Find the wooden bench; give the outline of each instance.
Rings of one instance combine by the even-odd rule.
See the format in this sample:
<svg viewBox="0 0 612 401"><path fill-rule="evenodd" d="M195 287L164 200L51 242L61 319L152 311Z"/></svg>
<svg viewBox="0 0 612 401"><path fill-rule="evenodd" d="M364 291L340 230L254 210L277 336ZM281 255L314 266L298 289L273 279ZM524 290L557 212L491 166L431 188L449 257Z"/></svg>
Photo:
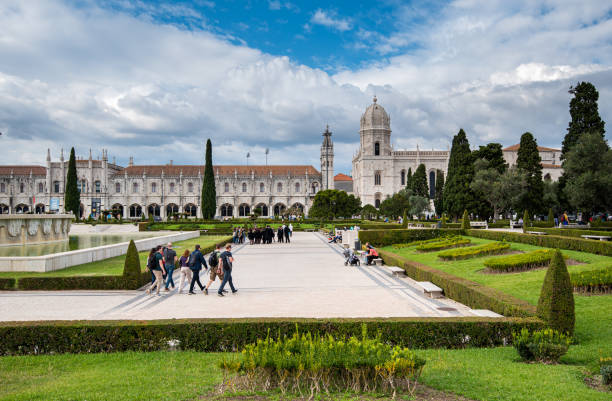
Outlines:
<svg viewBox="0 0 612 401"><path fill-rule="evenodd" d="M589 235L581 235L582 238L597 240L602 241L609 241L612 237L608 236Z"/></svg>
<svg viewBox="0 0 612 401"><path fill-rule="evenodd" d="M511 229L516 228L522 228L523 225L524 224L517 221L512 221L511 219L510 223L510 227Z"/></svg>
<svg viewBox="0 0 612 401"><path fill-rule="evenodd" d="M432 283L430 282L417 282L417 285L420 286L426 296L428 296L431 298L438 298L442 297L443 290Z"/></svg>
<svg viewBox="0 0 612 401"><path fill-rule="evenodd" d="M473 221L475 222L470 222L470 227L473 228L483 228L488 229L488 223L485 221Z"/></svg>
<svg viewBox="0 0 612 401"><path fill-rule="evenodd" d="M525 233L529 234L538 235L547 235L547 233L546 232L534 231L528 231Z"/></svg>
<svg viewBox="0 0 612 401"><path fill-rule="evenodd" d="M405 276L405 270L399 267L395 266L387 266L393 276Z"/></svg>

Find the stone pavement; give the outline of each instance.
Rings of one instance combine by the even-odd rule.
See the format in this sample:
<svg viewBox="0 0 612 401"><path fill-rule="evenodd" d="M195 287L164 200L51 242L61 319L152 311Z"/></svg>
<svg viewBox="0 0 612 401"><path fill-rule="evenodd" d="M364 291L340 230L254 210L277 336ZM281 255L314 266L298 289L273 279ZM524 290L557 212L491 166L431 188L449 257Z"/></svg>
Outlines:
<svg viewBox="0 0 612 401"><path fill-rule="evenodd" d="M329 244L320 234L295 232L290 244L252 245L237 246L234 250L235 261L233 273L234 283L240 292L222 297L217 296L218 281L211 286L210 295L205 296L198 290L196 295L177 294L176 290L157 296L149 296L142 291L56 291L0 292L0 321L138 319L271 317L298 317L317 318L340 317L446 317L483 315L478 311L474 311L449 299L429 299L411 285L411 280L389 276L384 268L371 266L346 267L339 246ZM201 280L205 285L209 278L203 273ZM174 279L178 286L178 272Z"/></svg>

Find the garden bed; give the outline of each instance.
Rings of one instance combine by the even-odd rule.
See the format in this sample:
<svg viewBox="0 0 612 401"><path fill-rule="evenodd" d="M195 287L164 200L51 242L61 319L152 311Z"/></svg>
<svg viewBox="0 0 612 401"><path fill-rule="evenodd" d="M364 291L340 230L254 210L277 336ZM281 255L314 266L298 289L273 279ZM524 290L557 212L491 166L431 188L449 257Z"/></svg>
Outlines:
<svg viewBox="0 0 612 401"><path fill-rule="evenodd" d="M511 244L502 242L495 242L493 243L483 244L467 248L453 249L440 252L437 254L440 259L448 261L449 260L459 260L504 253L508 252Z"/></svg>

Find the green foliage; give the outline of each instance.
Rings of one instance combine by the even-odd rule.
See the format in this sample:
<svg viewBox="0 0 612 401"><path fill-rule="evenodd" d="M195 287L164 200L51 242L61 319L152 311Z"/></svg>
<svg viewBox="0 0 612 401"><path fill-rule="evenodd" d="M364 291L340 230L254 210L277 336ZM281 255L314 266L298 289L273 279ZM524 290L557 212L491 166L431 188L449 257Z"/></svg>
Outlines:
<svg viewBox="0 0 612 401"><path fill-rule="evenodd" d="M521 136L520 145L518 152L516 166L525 174L526 180L526 189L518 204L518 208L531 210L532 212L539 213L543 211L543 206L542 202L544 193L544 186L542 178L542 170L541 159L537 147L537 142L531 133L527 132Z"/></svg>
<svg viewBox="0 0 612 401"><path fill-rule="evenodd" d="M381 339L387 344L413 348L446 348L491 347L511 342L511 333L524 327L541 328L541 321L532 319L500 318L455 318L340 319L276 319L272 318L244 319L177 319L146 321L111 321L17 322L5 322L0 328L0 356L15 355L63 353L83 353L166 350L168 339L178 340L182 350L192 350L202 352L222 352L235 351L272 333L282 336L293 334L298 323L301 330L321 336L330 335L337 339L362 334L362 325L366 324L369 332L381 332Z"/></svg>
<svg viewBox="0 0 612 401"><path fill-rule="evenodd" d="M585 252L608 256L612 256L612 243L604 241L596 241L579 238L570 238L558 236L548 235L543 236L510 232L493 231L487 230L470 230L466 233L471 236L493 240L515 242L533 245L550 248L555 248ZM553 230L543 228L542 231Z"/></svg>
<svg viewBox="0 0 612 401"><path fill-rule="evenodd" d="M411 186L412 194L424 197L429 199L429 193L427 181L426 168L424 164L420 164L417 168L411 180Z"/></svg>
<svg viewBox="0 0 612 401"><path fill-rule="evenodd" d="M506 253L509 249L511 244L500 242L493 243L490 243L464 248L446 250L438 253L438 257L444 260L459 260L466 259L488 255Z"/></svg>
<svg viewBox="0 0 612 401"><path fill-rule="evenodd" d="M452 229L382 229L378 230L359 230L359 238L362 244L369 243L376 247L402 243L407 243L441 237L449 235L460 235L464 232L460 230Z"/></svg>
<svg viewBox="0 0 612 401"><path fill-rule="evenodd" d="M545 363L557 363L561 357L566 354L571 343L571 338L567 336L563 333L552 329L546 329L531 331L525 328L517 333L513 333L513 344L518 353L523 361L535 361Z"/></svg>
<svg viewBox="0 0 612 401"><path fill-rule="evenodd" d="M415 215L421 218L425 212L430 211L430 203L429 198L417 195L412 195L409 197L410 211L410 215Z"/></svg>
<svg viewBox="0 0 612 401"><path fill-rule="evenodd" d="M214 176L212 157L212 146L211 141L209 138L206 143L205 165L201 198L201 207L202 217L205 219L213 219L216 213L216 190Z"/></svg>
<svg viewBox="0 0 612 401"><path fill-rule="evenodd" d="M370 204L366 204L362 209L361 212L361 216L369 220L373 219L375 217L379 214L378 211L374 206Z"/></svg>
<svg viewBox="0 0 612 401"><path fill-rule="evenodd" d="M603 357L599 359L600 373L602 376L602 383L605 385L612 385L612 357Z"/></svg>
<svg viewBox="0 0 612 401"><path fill-rule="evenodd" d="M552 259L545 277L537 307L538 317L548 323L551 328L572 335L574 330L575 320L575 316L573 290L569 274L561 252L557 250Z"/></svg>
<svg viewBox="0 0 612 401"><path fill-rule="evenodd" d="M554 216L552 209L553 208L549 208L548 214L547 221L552 227L555 227Z"/></svg>
<svg viewBox="0 0 612 401"><path fill-rule="evenodd" d="M444 189L444 211L454 217L459 216L463 210L469 210L473 208L475 200L473 192L470 188L474 173L472 155L469 146L469 142L463 129L460 129L459 133L454 137L449 160L448 173Z"/></svg>
<svg viewBox="0 0 612 401"><path fill-rule="evenodd" d="M237 380L238 386L250 390L257 389L266 390L279 388L283 394L288 390L301 393L304 391L313 394L332 391L344 391L348 388L359 392L363 391L392 392L394 397L397 390L413 392L425 362L409 349L385 344L381 339L380 333L375 339L369 339L364 325L362 338L353 337L337 340L330 336L313 335L309 332L303 335L296 331L291 337L280 337L275 340L268 337L246 346L238 358L231 356L222 358L219 362L219 368L231 374L238 374L238 377L226 377L224 385L233 388Z"/></svg>
<svg viewBox="0 0 612 401"><path fill-rule="evenodd" d="M523 227L522 225L523 232L527 232L531 226L532 226L530 217L529 212L528 210L525 210L523 216Z"/></svg>
<svg viewBox="0 0 612 401"><path fill-rule="evenodd" d="M19 278L17 281L17 290L23 291L36 290L34 291L43 290L53 291L60 290L119 290L124 289L133 290L137 289L151 281L151 273L145 272L140 274L140 281L129 280L122 276L71 276L39 277L41 276Z"/></svg>
<svg viewBox="0 0 612 401"><path fill-rule="evenodd" d="M402 215L406 210L410 208L410 204L409 199L410 195L410 191L405 190L401 190L390 197L382 201L379 209L381 214L392 218L396 218Z"/></svg>
<svg viewBox="0 0 612 401"><path fill-rule="evenodd" d="M125 258L123 274L123 278L128 281L136 283L134 285L140 284L141 280L142 272L139 255L134 240L130 240L126 254Z"/></svg>
<svg viewBox="0 0 612 401"><path fill-rule="evenodd" d="M407 228L408 223L407 216L407 210L405 209L404 208L402 220L402 224L403 228Z"/></svg>
<svg viewBox="0 0 612 401"><path fill-rule="evenodd" d="M0 290L12 290L14 289L16 284L16 280L13 278L0 278Z"/></svg>
<svg viewBox="0 0 612 401"><path fill-rule="evenodd" d="M588 295L599 294L608 294L612 292L612 266L608 266L603 269L599 269L576 271L572 271L570 274L571 283L575 292Z"/></svg>
<svg viewBox="0 0 612 401"><path fill-rule="evenodd" d="M501 272L508 272L528 270L544 266L549 264L555 251L547 249L542 250L538 250L522 254L511 255L493 258L485 260L484 263L485 267L494 271Z"/></svg>
<svg viewBox="0 0 612 401"><path fill-rule="evenodd" d="M470 229L470 221L469 216L467 210L464 210L462 219L461 228L464 230Z"/></svg>
<svg viewBox="0 0 612 401"><path fill-rule="evenodd" d="M443 214L444 206L444 172L438 169L436 172L436 178L435 193L434 202L435 212L437 216L441 216Z"/></svg>
<svg viewBox="0 0 612 401"><path fill-rule="evenodd" d="M472 152L473 158L475 161L480 159L486 161L489 168L495 169L498 173L503 174L507 170L508 166L505 161L503 154L502 145L498 143L490 143L485 146L479 146L479 149Z"/></svg>
<svg viewBox="0 0 612 401"><path fill-rule="evenodd" d="M592 230L585 227L584 229L580 228L556 228L542 227L538 227L538 231L541 231L552 235L566 237L571 237L584 239L580 236L585 235L612 236L612 232L600 230ZM593 241L592 239L588 241Z"/></svg>
<svg viewBox="0 0 612 401"><path fill-rule="evenodd" d="M308 214L312 217L333 219L337 217L342 217L349 218L361 211L361 201L353 195L340 190L329 189L320 191L316 194L311 208Z"/></svg>
<svg viewBox="0 0 612 401"><path fill-rule="evenodd" d="M571 118L567 131L562 144L562 157L564 160L573 146L577 144L582 135L588 132L598 132L603 139L605 132L605 123L601 118L598 111L598 103L599 94L595 87L589 82L581 82L574 87L570 87L569 93L575 96L571 99L569 111Z"/></svg>
<svg viewBox="0 0 612 401"><path fill-rule="evenodd" d="M471 243L470 239L457 236L455 237L449 237L441 239L436 242L430 242L421 244L416 246L415 250L422 252L430 252L439 251L445 249L454 248L462 246L466 246Z"/></svg>
<svg viewBox="0 0 612 401"><path fill-rule="evenodd" d="M72 212L78 221L80 218L79 212L80 206L80 194L77 185L77 176L75 152L74 148L72 146L70 154L66 179L64 207L67 212Z"/></svg>
<svg viewBox="0 0 612 401"><path fill-rule="evenodd" d="M405 189L408 190L412 190L412 179L413 175L412 170L413 169L409 168L407 174L406 181L406 185Z"/></svg>

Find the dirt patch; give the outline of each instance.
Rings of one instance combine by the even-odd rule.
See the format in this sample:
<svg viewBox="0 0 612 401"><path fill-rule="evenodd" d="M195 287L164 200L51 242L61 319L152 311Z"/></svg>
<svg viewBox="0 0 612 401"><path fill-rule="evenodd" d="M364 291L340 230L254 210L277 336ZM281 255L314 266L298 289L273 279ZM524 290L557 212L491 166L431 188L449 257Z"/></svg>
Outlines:
<svg viewBox="0 0 612 401"><path fill-rule="evenodd" d="M567 265L569 266L574 265L582 265L587 263L582 262L569 258L567 259L565 259L566 266Z"/></svg>
<svg viewBox="0 0 612 401"><path fill-rule="evenodd" d="M612 386L603 384L601 375L587 375L584 379L584 383L589 387L593 389L598 391L611 393L612 391Z"/></svg>

